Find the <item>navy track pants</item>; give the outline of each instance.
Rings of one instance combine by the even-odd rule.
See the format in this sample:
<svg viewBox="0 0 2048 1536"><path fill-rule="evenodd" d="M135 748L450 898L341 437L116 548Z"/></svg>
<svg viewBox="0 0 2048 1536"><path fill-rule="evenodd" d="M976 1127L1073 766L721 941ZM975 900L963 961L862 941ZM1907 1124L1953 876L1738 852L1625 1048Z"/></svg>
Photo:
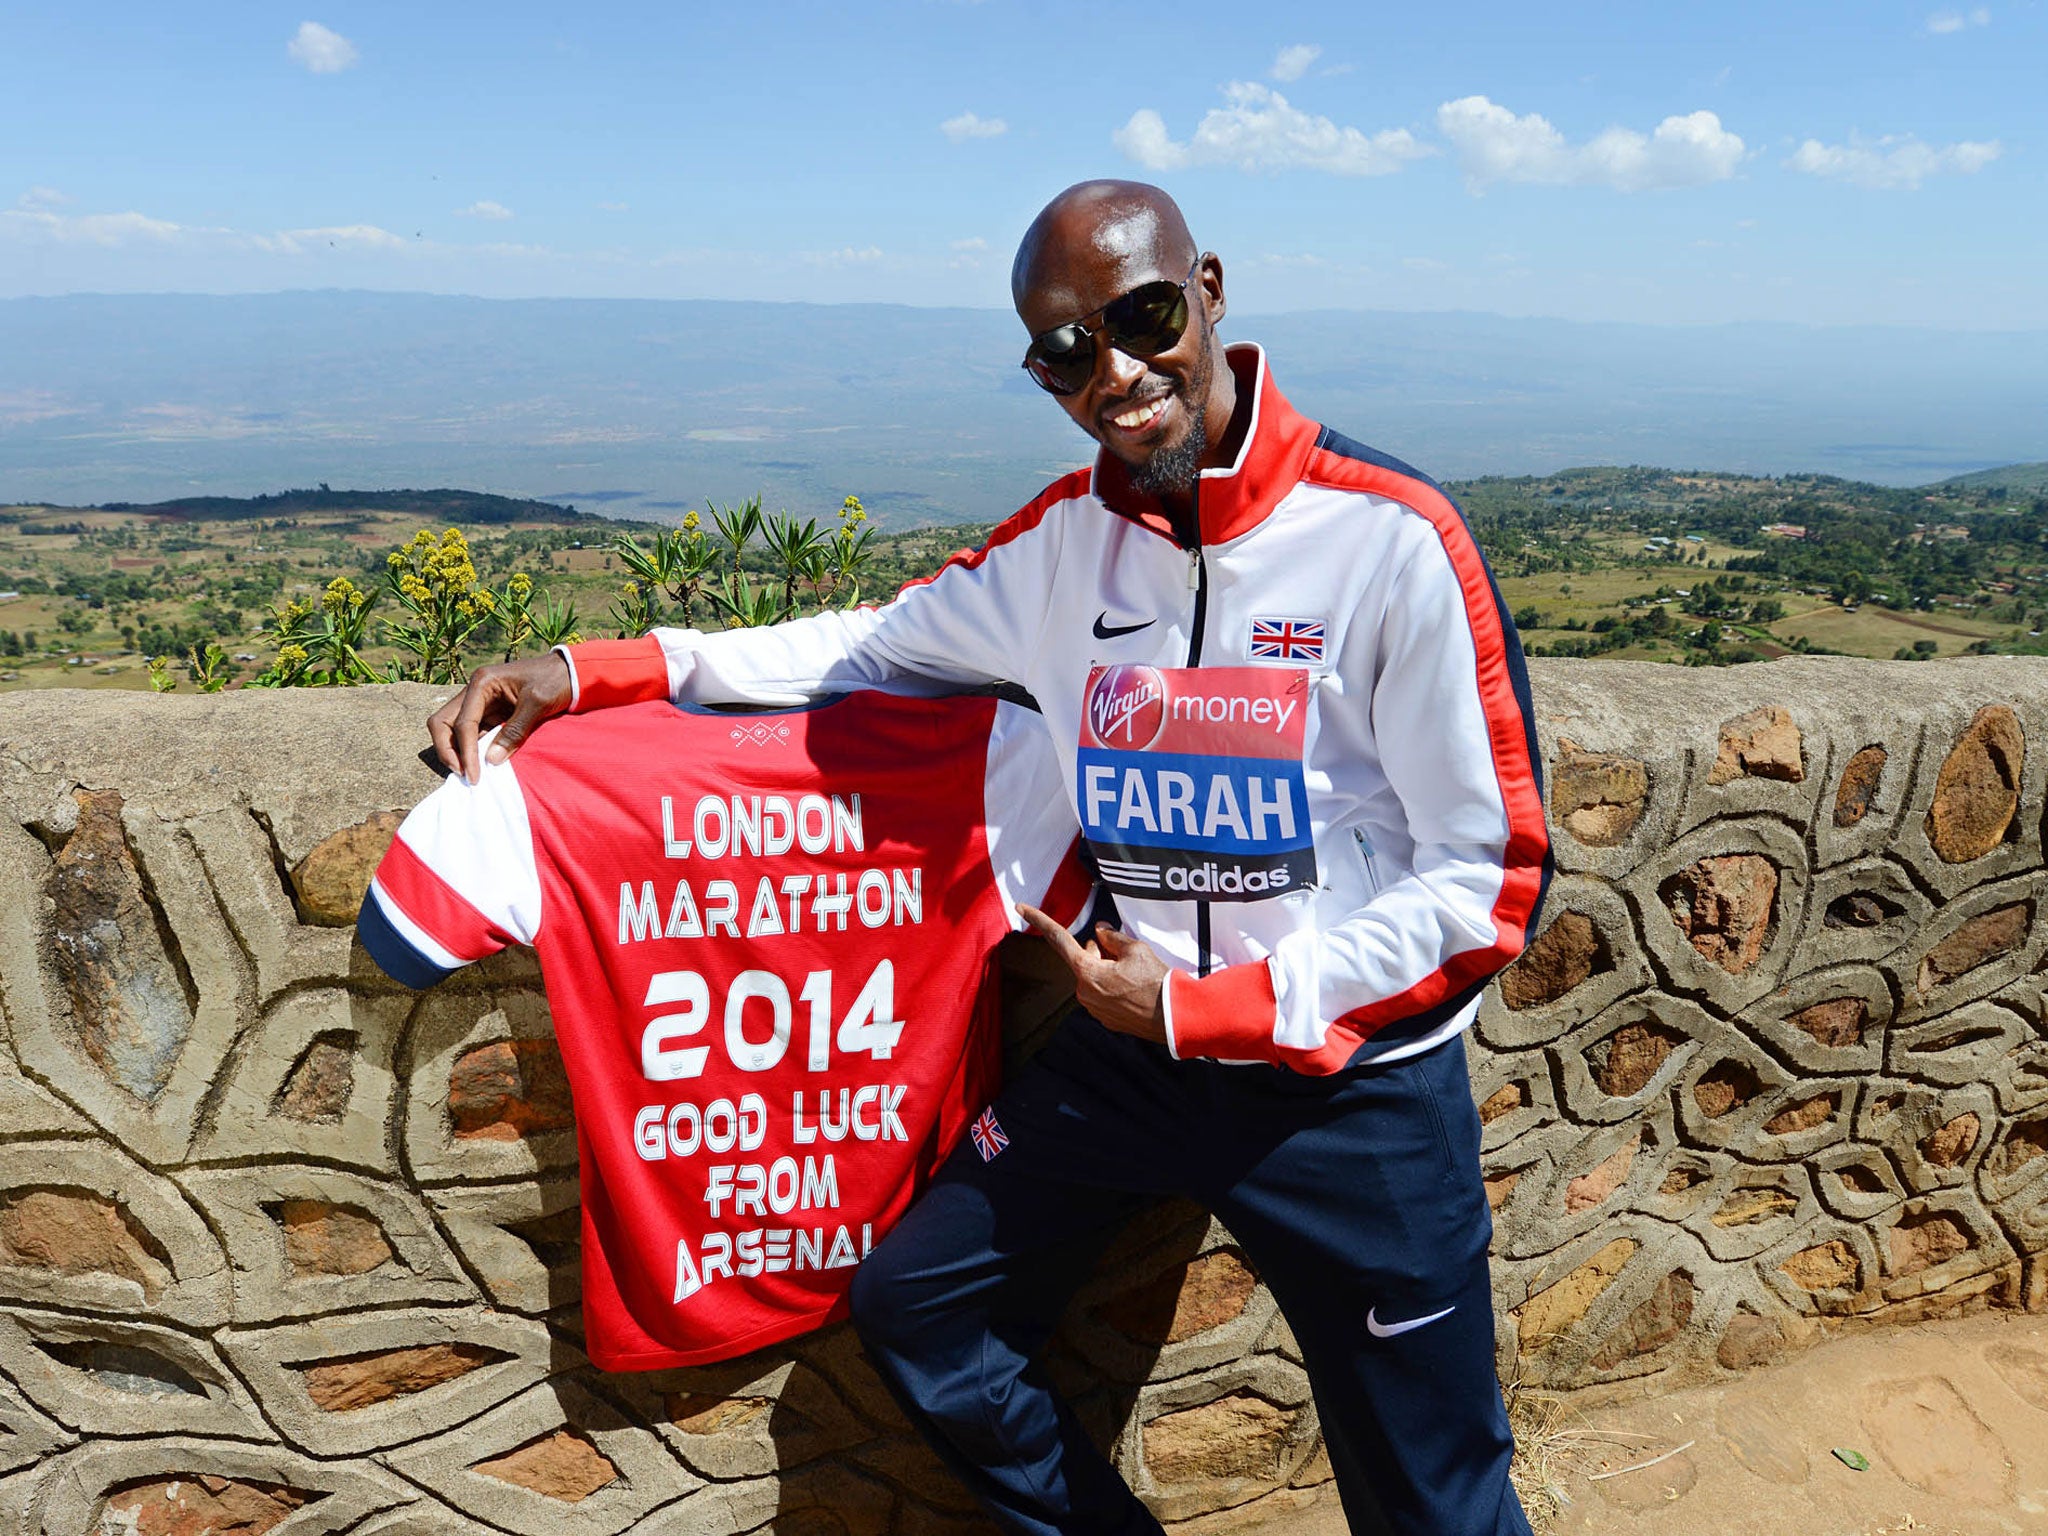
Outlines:
<svg viewBox="0 0 2048 1536"><path fill-rule="evenodd" d="M1076 1012L993 1106L1007 1145L985 1161L973 1140L963 1141L928 1191L860 1267L852 1293L853 1320L871 1359L922 1435L1006 1530L1038 1536L1151 1536L1161 1529L1049 1386L1039 1356L1067 1303L1120 1225L1158 1196L1188 1196L1221 1217L1275 1296L1300 1346L1351 1530L1405 1536L1528 1536L1529 1527L1507 1478L1513 1445L1494 1372L1492 1300L1485 1254L1492 1227L1478 1168L1479 1129L1460 1039L1411 1059L1315 1079L1276 1068L1174 1060L1163 1047L1111 1032Z"/></svg>

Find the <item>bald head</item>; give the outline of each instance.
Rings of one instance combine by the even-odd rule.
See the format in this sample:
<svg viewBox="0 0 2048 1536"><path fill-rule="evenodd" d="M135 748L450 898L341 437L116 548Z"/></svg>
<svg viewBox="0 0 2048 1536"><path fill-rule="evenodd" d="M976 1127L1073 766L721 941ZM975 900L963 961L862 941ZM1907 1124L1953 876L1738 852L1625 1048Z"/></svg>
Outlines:
<svg viewBox="0 0 2048 1536"><path fill-rule="evenodd" d="M1116 180L1098 180L1076 184L1057 195L1033 220L1018 248L1012 270L1013 301L1021 314L1032 297L1057 305L1058 299L1079 290L1079 269L1106 263L1119 267L1150 265L1178 276L1192 263L1198 251L1177 204L1164 190L1148 184Z"/></svg>

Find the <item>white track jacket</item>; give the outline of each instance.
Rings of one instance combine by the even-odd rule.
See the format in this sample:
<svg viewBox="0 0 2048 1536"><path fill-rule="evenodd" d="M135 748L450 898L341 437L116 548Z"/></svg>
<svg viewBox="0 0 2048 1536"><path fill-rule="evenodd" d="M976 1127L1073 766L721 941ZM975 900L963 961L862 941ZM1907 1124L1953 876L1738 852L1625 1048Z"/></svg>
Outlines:
<svg viewBox="0 0 2048 1536"><path fill-rule="evenodd" d="M1060 757L1068 797L1125 924L1171 965L1164 1010L1173 1054L1275 1064L1311 1075L1421 1052L1469 1024L1485 981L1522 950L1550 871L1530 700L1518 639L1461 513L1432 481L1297 414L1271 381L1260 349L1238 346L1229 361L1256 406L1238 462L1201 473L1196 495L1199 542L1184 547L1158 503L1136 491L1112 455L1056 482L989 536L883 606L716 634L660 628L642 639L568 647L578 710L642 699L786 705L820 693L924 678L955 685L1018 683L1036 699Z"/></svg>

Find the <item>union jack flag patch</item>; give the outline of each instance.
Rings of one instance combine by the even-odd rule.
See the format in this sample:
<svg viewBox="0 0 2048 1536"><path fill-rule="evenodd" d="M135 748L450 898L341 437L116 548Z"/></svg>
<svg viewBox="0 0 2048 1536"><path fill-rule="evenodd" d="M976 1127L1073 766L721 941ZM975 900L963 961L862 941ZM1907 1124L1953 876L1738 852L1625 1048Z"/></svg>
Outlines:
<svg viewBox="0 0 2048 1536"><path fill-rule="evenodd" d="M1294 618L1255 618L1251 621L1249 654L1251 659L1321 663L1325 658L1325 621Z"/></svg>
<svg viewBox="0 0 2048 1536"><path fill-rule="evenodd" d="M970 1134L976 1148L984 1163L989 1162L1009 1144L1009 1139L998 1123L993 1110L989 1107L970 1125Z"/></svg>

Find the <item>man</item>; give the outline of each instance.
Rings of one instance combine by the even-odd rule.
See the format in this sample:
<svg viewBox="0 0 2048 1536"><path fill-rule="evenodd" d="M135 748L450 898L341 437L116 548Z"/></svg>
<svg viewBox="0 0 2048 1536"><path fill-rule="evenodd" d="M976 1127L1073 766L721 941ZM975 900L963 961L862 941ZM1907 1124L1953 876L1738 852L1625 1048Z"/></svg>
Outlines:
<svg viewBox="0 0 2048 1536"><path fill-rule="evenodd" d="M1095 181L1062 192L1028 230L1013 267L1013 298L1030 340L1024 366L1103 450L941 571L882 608L715 636L672 631L483 671L429 723L444 761L475 772L478 726L503 720L502 753L549 713L650 696L771 702L906 677L1023 683L1040 703L1085 833L1126 925L1083 945L1027 910L1073 968L1080 1009L992 1107L996 1134L965 1144L856 1280L853 1317L870 1355L916 1425L1002 1525L1019 1533L1158 1531L1050 1388L1037 1357L1069 1296L1130 1212L1163 1194L1194 1197L1222 1218L1273 1291L1300 1344L1347 1515L1355 1530L1488 1536L1529 1530L1506 1476L1512 1448L1496 1381L1478 1130L1460 1037L1486 979L1521 950L1549 871L1526 680L1511 623L1459 513L1430 481L1295 414L1255 348L1223 348L1223 267L1196 247L1173 200L1153 186Z"/></svg>

